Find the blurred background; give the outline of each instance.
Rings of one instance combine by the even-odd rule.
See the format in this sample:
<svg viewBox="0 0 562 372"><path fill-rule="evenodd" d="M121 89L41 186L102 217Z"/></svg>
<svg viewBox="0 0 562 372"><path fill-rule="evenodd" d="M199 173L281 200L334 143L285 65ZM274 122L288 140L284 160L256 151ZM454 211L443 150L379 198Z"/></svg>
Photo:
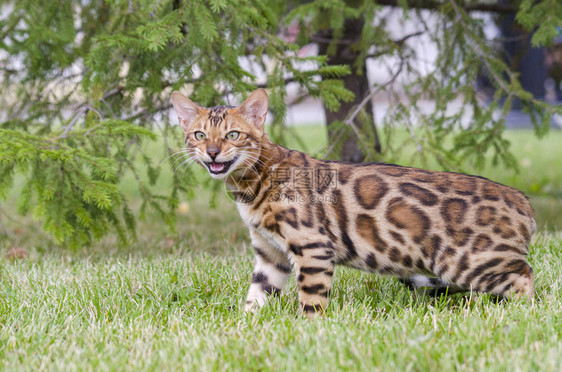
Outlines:
<svg viewBox="0 0 562 372"><path fill-rule="evenodd" d="M204 106L239 103L257 87L267 88L270 98L267 131L275 142L321 157L355 162L374 161L476 174L519 189L529 195L540 228L552 231L562 230L562 45L562 5L557 1L342 1L158 1L154 2L65 0L57 2L32 1L0 1L0 220L0 247L11 255L26 255L27 249L98 247L102 252L123 249L201 249L209 251L241 248L249 237L221 183L212 181L196 164L186 168L181 155L183 137L168 97L176 89Z"/></svg>

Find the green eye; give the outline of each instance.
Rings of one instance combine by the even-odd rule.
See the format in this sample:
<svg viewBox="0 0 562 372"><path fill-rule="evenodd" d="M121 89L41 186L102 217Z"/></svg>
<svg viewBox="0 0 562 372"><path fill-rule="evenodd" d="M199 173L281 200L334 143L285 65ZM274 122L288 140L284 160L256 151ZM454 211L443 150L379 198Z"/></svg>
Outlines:
<svg viewBox="0 0 562 372"><path fill-rule="evenodd" d="M206 137L204 133L200 132L195 132L195 138L198 140L204 140Z"/></svg>
<svg viewBox="0 0 562 372"><path fill-rule="evenodd" d="M229 140L237 140L240 134L240 133L236 131L232 131L227 134L226 137Z"/></svg>

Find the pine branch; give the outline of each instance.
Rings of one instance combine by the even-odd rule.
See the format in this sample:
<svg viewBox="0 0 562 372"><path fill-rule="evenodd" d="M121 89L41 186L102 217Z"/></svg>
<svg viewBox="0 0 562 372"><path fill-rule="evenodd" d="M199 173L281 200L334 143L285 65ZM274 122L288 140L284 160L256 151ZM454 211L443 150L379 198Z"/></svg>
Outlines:
<svg viewBox="0 0 562 372"><path fill-rule="evenodd" d="M343 122L346 127L350 127L354 132L359 140L362 141L363 136L359 132L357 128L354 123L355 118L372 98L381 90L394 82L402 70L405 62L403 58L401 58L401 62L394 72L380 85L379 85L367 95L364 98L347 119ZM345 126L339 132L336 138L331 140L331 144L330 145L325 152L324 159L333 151L339 142L345 132ZM363 142L364 149L371 148Z"/></svg>
<svg viewBox="0 0 562 372"><path fill-rule="evenodd" d="M424 31L419 31L411 34L406 35L400 39L396 40L392 42L392 46L383 50L379 52L367 55L366 58L377 58L381 56L386 55L392 52L398 48L402 47L405 42L410 38L422 35L426 32Z"/></svg>
<svg viewBox="0 0 562 372"><path fill-rule="evenodd" d="M400 64L392 74L392 75L387 78L381 85L379 85L368 94L364 98L351 114L344 122L346 125L353 126L354 120L359 113L372 98L381 90L390 84L394 82L402 70L404 65L404 58L401 58Z"/></svg>
<svg viewBox="0 0 562 372"><path fill-rule="evenodd" d="M271 86L272 85L267 83L269 82L267 82L260 84L256 84L256 88L261 88L265 89ZM289 78L287 78L283 80L284 85L287 85L292 82L294 82L297 80L293 77ZM226 95L233 92L227 92L223 94Z"/></svg>
<svg viewBox="0 0 562 372"><path fill-rule="evenodd" d="M495 69L491 66L489 61L490 55L482 50L480 46L477 43L471 42L471 46L478 56L480 56L482 61L486 67L488 72L492 75L495 81L501 88L505 92L509 92L510 90L501 75L498 74ZM459 7L455 0L450 0L451 5L452 5L456 15L456 19L459 23L466 30L468 35L472 36L471 31L466 23ZM515 77L512 71L506 69L505 73L506 72L512 81L514 81Z"/></svg>
<svg viewBox="0 0 562 372"><path fill-rule="evenodd" d="M164 111L168 110L173 107L171 103L169 104L164 104L151 109L147 108L143 109L139 112L122 117L121 120L128 121L133 121L142 117L149 114L155 114Z"/></svg>
<svg viewBox="0 0 562 372"><path fill-rule="evenodd" d="M91 110L97 114L100 120L103 120L103 116L100 111L99 111L90 105L89 104L87 105L83 105L81 106L77 109L74 117L69 124L65 128L63 132L60 136L54 138L51 140L56 140L68 137L68 134L81 116L87 114L87 112Z"/></svg>

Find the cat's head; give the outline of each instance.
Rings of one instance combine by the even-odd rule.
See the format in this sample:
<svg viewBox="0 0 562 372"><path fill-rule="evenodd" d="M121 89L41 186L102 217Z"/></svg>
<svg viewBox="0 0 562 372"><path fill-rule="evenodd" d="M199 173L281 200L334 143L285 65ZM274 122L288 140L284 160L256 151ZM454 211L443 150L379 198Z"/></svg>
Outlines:
<svg viewBox="0 0 562 372"><path fill-rule="evenodd" d="M185 134L186 147L189 155L206 168L212 177L221 179L226 177L234 172L247 170L257 161L260 155L262 138L264 134L263 128L268 108L268 96L264 89L258 89L252 93L244 103L238 107L220 106L209 108L201 107L178 92L173 92L171 98L180 123Z"/></svg>

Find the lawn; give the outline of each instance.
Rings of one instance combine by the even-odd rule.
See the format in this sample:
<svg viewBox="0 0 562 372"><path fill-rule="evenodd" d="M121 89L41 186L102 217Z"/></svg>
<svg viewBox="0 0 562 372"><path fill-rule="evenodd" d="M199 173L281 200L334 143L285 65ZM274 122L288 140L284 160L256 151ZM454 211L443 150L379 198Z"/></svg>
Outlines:
<svg viewBox="0 0 562 372"><path fill-rule="evenodd" d="M553 133L539 142L526 131L508 133L522 166L519 174L502 169L485 169L482 175L521 189L530 195L541 230L534 236L529 258L536 276L536 297L531 301L497 301L487 295L456 295L436 299L410 292L394 279L376 276L341 267L336 270L332 300L326 316L312 321L298 316L296 283L293 278L283 293L256 315L245 315L241 310L250 281L253 259L246 232L232 203L220 192L218 209L208 209L210 193L202 188L196 191L197 199L184 203L178 213L178 233L169 234L162 223L149 219L139 224L139 241L129 246L120 246L112 235L93 246L72 252L52 245L39 228L38 222L26 217L12 216L14 200L3 202L1 219L8 234L0 242L0 370L187 370L191 371L240 370L436 370L491 371L520 370L559 371L562 367L562 171L562 133ZM323 141L322 127L299 128L308 139L309 152ZM136 191L126 185L132 198Z"/></svg>

